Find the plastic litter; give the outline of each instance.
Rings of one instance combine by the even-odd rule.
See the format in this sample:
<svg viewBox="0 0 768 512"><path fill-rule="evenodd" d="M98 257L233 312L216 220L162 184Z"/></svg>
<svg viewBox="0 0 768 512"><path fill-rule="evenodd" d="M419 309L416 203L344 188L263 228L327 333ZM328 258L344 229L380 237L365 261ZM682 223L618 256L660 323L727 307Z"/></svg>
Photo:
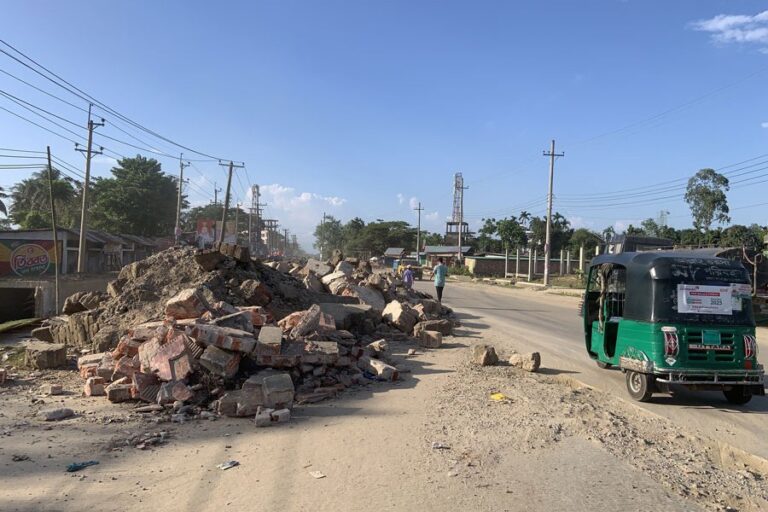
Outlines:
<svg viewBox="0 0 768 512"><path fill-rule="evenodd" d="M495 402L500 402L504 403L509 402L511 401L509 397L508 397L502 393L496 392L498 393L493 393L490 395L490 399Z"/></svg>
<svg viewBox="0 0 768 512"><path fill-rule="evenodd" d="M326 476L325 474L319 471L310 471L309 473L313 478L318 479L325 478Z"/></svg>
<svg viewBox="0 0 768 512"><path fill-rule="evenodd" d="M226 470L240 465L239 461L231 460L217 465L217 469L218 468L222 470Z"/></svg>
<svg viewBox="0 0 768 512"><path fill-rule="evenodd" d="M66 469L67 472L76 472L81 470L89 466L98 465L99 461L92 460L92 461L79 462L73 463L68 465Z"/></svg>

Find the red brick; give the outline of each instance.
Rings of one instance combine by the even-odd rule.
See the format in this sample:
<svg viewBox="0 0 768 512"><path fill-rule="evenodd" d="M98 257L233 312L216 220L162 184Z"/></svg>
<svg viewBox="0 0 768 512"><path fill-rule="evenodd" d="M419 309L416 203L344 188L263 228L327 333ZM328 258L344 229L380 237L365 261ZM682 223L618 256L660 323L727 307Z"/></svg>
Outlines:
<svg viewBox="0 0 768 512"><path fill-rule="evenodd" d="M199 324L192 327L189 331L191 337L198 343L207 346L212 345L223 349L247 353L253 352L256 342L252 334L242 330L212 325Z"/></svg>
<svg viewBox="0 0 768 512"><path fill-rule="evenodd" d="M133 397L149 403L155 403L160 385L157 375L140 372L135 372L132 379L133 387Z"/></svg>
<svg viewBox="0 0 768 512"><path fill-rule="evenodd" d="M177 359L186 352L186 347L184 341L184 334L180 333L170 341L165 344L160 346L151 359L149 367L152 373L156 373L159 378L164 381L173 380L173 373L171 367L171 360ZM142 365L142 371L146 371Z"/></svg>

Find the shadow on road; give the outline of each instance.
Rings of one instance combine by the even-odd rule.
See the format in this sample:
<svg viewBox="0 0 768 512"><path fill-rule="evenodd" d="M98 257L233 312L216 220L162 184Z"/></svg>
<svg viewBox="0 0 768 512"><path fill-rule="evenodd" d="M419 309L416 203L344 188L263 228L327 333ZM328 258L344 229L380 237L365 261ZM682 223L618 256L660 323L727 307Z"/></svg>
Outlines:
<svg viewBox="0 0 768 512"><path fill-rule="evenodd" d="M543 368L539 368L538 373L545 375L553 375L574 374L579 374L582 372L568 370L564 370L553 368L547 368L541 367Z"/></svg>
<svg viewBox="0 0 768 512"><path fill-rule="evenodd" d="M768 414L768 400L764 397L756 396L748 403L742 406L730 404L726 401L722 393L718 392L689 391L683 388L673 387L671 395L664 394L654 395L652 402L658 404L682 407L686 409L699 409L703 410L712 409L720 410L731 413L750 414Z"/></svg>

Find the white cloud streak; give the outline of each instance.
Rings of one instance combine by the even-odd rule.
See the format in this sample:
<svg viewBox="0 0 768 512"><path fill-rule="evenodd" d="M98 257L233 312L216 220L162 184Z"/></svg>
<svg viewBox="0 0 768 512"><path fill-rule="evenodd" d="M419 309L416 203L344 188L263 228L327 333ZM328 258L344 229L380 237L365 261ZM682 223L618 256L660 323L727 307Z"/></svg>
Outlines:
<svg viewBox="0 0 768 512"><path fill-rule="evenodd" d="M693 21L689 27L697 31L708 32L715 43L722 44L734 43L739 44L756 44L763 45L768 44L768 10L752 15L731 15L721 14L709 19ZM764 54L766 48L759 50Z"/></svg>

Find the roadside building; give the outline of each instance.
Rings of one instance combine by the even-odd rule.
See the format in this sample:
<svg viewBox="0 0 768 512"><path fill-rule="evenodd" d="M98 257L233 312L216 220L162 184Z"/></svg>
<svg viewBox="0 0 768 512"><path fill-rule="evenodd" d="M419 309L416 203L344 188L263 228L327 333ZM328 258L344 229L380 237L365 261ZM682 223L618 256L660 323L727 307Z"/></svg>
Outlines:
<svg viewBox="0 0 768 512"><path fill-rule="evenodd" d="M458 252L458 246L432 246L426 245L424 251L427 266L434 267L437 263L438 259L442 257L446 265L451 266L455 265ZM471 254L473 250L471 246L462 246L461 251L463 258Z"/></svg>
<svg viewBox="0 0 768 512"><path fill-rule="evenodd" d="M77 274L78 258L79 231L75 229L57 228L58 248L54 250L53 233L51 229L5 230L0 232L0 321L25 318L49 316L60 309L66 297L78 291L104 291L106 285L123 266L145 258L155 252L157 244L148 238L129 235L113 235L90 229L86 235L87 266L85 274ZM58 309L55 304L54 281L57 259L59 266L61 278Z"/></svg>
<svg viewBox="0 0 768 512"><path fill-rule="evenodd" d="M383 265L386 267L390 267L394 264L395 260L402 259L407 251L403 248L391 247L385 250L383 257Z"/></svg>

